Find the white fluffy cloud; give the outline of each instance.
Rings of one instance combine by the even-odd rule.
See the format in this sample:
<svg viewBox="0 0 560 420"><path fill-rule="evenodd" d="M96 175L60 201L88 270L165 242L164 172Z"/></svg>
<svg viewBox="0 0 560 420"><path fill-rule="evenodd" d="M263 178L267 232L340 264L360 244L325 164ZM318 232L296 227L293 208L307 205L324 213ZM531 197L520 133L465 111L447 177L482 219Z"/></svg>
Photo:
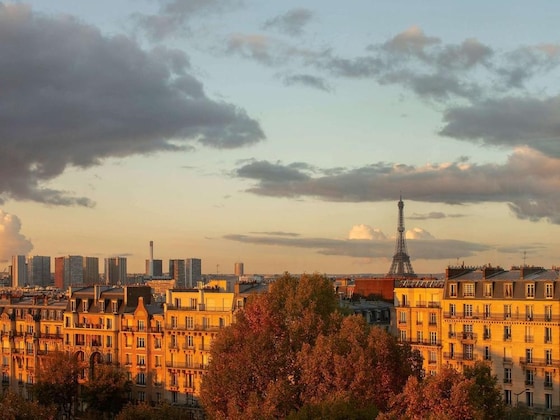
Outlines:
<svg viewBox="0 0 560 420"><path fill-rule="evenodd" d="M421 239L435 239L435 237L427 231L421 228L416 227L414 228L405 232L406 239L414 240Z"/></svg>
<svg viewBox="0 0 560 420"><path fill-rule="evenodd" d="M372 228L371 226L363 224L354 225L350 231L347 239L356 240L383 240L387 239L384 233L380 230L376 228Z"/></svg>
<svg viewBox="0 0 560 420"><path fill-rule="evenodd" d="M33 248L31 241L22 234L20 233L21 227L20 219L16 216L0 210L0 262L4 262L9 261L12 255L20 255L29 253Z"/></svg>

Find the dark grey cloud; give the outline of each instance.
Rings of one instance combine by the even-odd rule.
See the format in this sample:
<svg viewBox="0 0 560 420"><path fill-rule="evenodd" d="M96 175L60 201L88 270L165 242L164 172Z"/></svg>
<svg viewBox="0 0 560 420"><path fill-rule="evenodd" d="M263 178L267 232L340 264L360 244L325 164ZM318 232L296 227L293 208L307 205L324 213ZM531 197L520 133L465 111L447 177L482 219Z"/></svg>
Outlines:
<svg viewBox="0 0 560 420"><path fill-rule="evenodd" d="M420 220L437 219L452 218L456 218L465 217L465 215L463 214L448 214L441 212L429 212L431 213L423 214L413 213L412 215L407 217L408 219L413 220Z"/></svg>
<svg viewBox="0 0 560 420"><path fill-rule="evenodd" d="M321 172L316 168L312 172L276 163L260 162L256 165L251 163L238 169L236 175L241 178L251 179L254 183L247 191L258 195L278 197L306 197L335 202L372 202L394 200L396 192L400 191L407 200L452 204L495 202L506 203L517 217L534 221L543 219L560 225L560 160L548 157L529 148L516 150L504 164L471 164L462 158L456 162L418 167L380 163L343 171L337 170L336 174L329 174L328 170Z"/></svg>
<svg viewBox="0 0 560 420"><path fill-rule="evenodd" d="M216 101L206 96L202 83L189 73L189 60L182 52L158 48L151 51L142 50L135 41L124 36L105 37L98 29L68 17L52 17L33 13L29 8L18 4L0 5L0 199L32 200L49 204L91 206L92 202L84 197L74 197L71 193L46 188L44 184L63 173L68 166L87 168L99 164L108 157L121 157L165 151L185 151L199 145L223 149L239 147L261 141L264 135L259 123L247 115L245 111L232 104Z"/></svg>
<svg viewBox="0 0 560 420"><path fill-rule="evenodd" d="M444 125L439 134L457 139L478 142L491 146L527 146L553 157L560 158L560 95L548 98L509 97L473 103L469 106L449 108L444 114Z"/></svg>
<svg viewBox="0 0 560 420"><path fill-rule="evenodd" d="M302 8L296 8L266 21L263 26L264 29L275 29L290 36L299 36L303 34L304 27L311 21L314 16L313 12L310 10Z"/></svg>
<svg viewBox="0 0 560 420"><path fill-rule="evenodd" d="M320 77L315 76L306 74L297 74L293 75L287 76L283 78L284 84L288 86L296 85L300 85L309 87L327 92L330 92L332 89L325 79Z"/></svg>
<svg viewBox="0 0 560 420"><path fill-rule="evenodd" d="M390 259L394 251L394 241L390 240L379 241L371 240L341 240L321 238L289 238L273 236L255 236L238 234L224 235L224 239L250 244L260 245L294 247L315 250L320 254L334 256L343 256L355 258L385 258ZM474 256L479 252L488 250L490 246L457 240L420 239L416 240L409 240L407 243L412 259L422 259L433 260L455 258L462 258Z"/></svg>
<svg viewBox="0 0 560 420"><path fill-rule="evenodd" d="M263 232L251 232L251 234L256 235L281 236L284 237L299 237L300 235L301 234L291 232L275 231L265 231Z"/></svg>
<svg viewBox="0 0 560 420"><path fill-rule="evenodd" d="M136 13L132 15L132 19L137 29L141 30L151 41L161 41L167 38L188 34L191 30L190 25L193 18L215 14L219 14L236 8L240 6L241 2L234 0L159 0L160 7L157 14L148 15Z"/></svg>

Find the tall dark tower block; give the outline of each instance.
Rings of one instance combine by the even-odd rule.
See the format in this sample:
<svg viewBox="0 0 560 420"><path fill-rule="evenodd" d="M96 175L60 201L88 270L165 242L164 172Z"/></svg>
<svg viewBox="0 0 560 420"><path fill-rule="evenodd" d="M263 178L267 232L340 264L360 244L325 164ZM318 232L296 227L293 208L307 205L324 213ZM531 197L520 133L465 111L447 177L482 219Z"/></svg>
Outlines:
<svg viewBox="0 0 560 420"><path fill-rule="evenodd" d="M404 219L403 212L404 204L401 196L398 205L399 212L398 221L398 232L396 242L395 252L390 269L387 275L389 277L417 277L413 270L410 261L410 256L408 256L405 236Z"/></svg>

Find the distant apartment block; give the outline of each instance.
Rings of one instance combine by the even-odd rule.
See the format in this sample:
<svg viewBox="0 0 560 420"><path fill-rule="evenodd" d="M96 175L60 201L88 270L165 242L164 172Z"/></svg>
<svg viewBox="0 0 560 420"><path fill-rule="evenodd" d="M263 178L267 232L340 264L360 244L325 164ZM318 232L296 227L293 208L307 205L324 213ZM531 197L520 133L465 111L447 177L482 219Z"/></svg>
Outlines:
<svg viewBox="0 0 560 420"><path fill-rule="evenodd" d="M96 257L84 257L83 262L83 269L84 285L90 285L99 284L100 280L99 271L99 259Z"/></svg>
<svg viewBox="0 0 560 420"><path fill-rule="evenodd" d="M105 284L110 285L125 285L127 282L127 259L124 257L112 257L108 258L105 258Z"/></svg>
<svg viewBox="0 0 560 420"><path fill-rule="evenodd" d="M84 281L83 257L75 255L68 255L70 256L58 257L55 258L55 287L65 289L70 286L83 285Z"/></svg>
<svg viewBox="0 0 560 420"><path fill-rule="evenodd" d="M151 260L147 259L146 261L145 259L145 268L146 266L145 272L146 276L158 277L162 277L163 275L163 262L161 259L157 259ZM150 269L152 269L153 273L150 272ZM152 267L149 266L152 264Z"/></svg>
<svg viewBox="0 0 560 420"><path fill-rule="evenodd" d="M28 275L29 285L36 286L40 286L44 287L51 284L51 260L50 256L33 256L28 259Z"/></svg>
<svg viewBox="0 0 560 420"><path fill-rule="evenodd" d="M28 274L26 258L24 255L17 255L12 257L12 287L23 287L28 284Z"/></svg>
<svg viewBox="0 0 560 420"><path fill-rule="evenodd" d="M186 260L186 274L185 287L189 288L196 287L198 282L200 282L202 279L201 259L194 258L190 258Z"/></svg>

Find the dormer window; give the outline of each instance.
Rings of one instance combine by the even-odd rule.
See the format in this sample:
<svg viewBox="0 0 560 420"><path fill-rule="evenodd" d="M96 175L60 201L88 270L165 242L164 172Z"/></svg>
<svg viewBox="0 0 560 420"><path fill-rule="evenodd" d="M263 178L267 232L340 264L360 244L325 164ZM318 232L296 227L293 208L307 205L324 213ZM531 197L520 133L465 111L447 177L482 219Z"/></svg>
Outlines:
<svg viewBox="0 0 560 420"><path fill-rule="evenodd" d="M449 296L452 297L457 297L457 284L455 283L450 283L449 286Z"/></svg>
<svg viewBox="0 0 560 420"><path fill-rule="evenodd" d="M474 297L475 295L475 287L474 283L464 283L463 286L463 297Z"/></svg>
<svg viewBox="0 0 560 420"><path fill-rule="evenodd" d="M74 312L76 311L76 302L75 300L71 300L71 311Z"/></svg>
<svg viewBox="0 0 560 420"><path fill-rule="evenodd" d="M526 298L534 298L535 296L535 284L533 283L527 283L526 286Z"/></svg>
<svg viewBox="0 0 560 420"><path fill-rule="evenodd" d="M85 298L82 302L82 310L83 312L87 312L88 310L88 300L86 299Z"/></svg>
<svg viewBox="0 0 560 420"><path fill-rule="evenodd" d="M492 283L484 283L483 289L483 293L484 297L492 297Z"/></svg>
<svg viewBox="0 0 560 420"><path fill-rule="evenodd" d="M545 298L550 299L554 298L553 297L554 292L553 283L546 283L545 286Z"/></svg>
<svg viewBox="0 0 560 420"><path fill-rule="evenodd" d="M112 301L112 311L113 313L117 313L118 311L118 302L116 301Z"/></svg>
<svg viewBox="0 0 560 420"><path fill-rule="evenodd" d="M513 297L513 284L511 283L507 283L505 284L504 285L504 297L509 298Z"/></svg>
<svg viewBox="0 0 560 420"><path fill-rule="evenodd" d="M99 303L99 309L102 314L105 310L105 301L101 300Z"/></svg>

